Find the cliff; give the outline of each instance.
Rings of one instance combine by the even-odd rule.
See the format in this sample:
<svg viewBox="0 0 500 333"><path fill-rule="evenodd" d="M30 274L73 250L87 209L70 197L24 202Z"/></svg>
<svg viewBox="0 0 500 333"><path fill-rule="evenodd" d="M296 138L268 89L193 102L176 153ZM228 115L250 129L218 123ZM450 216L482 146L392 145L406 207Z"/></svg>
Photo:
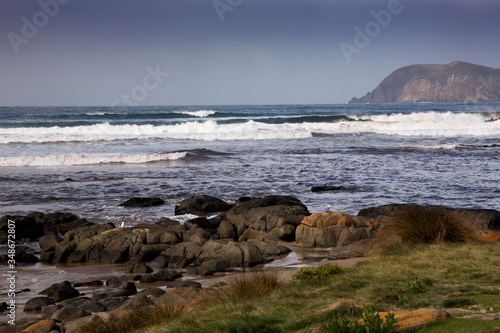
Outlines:
<svg viewBox="0 0 500 333"><path fill-rule="evenodd" d="M410 102L464 102L487 101L500 101L500 70L459 61L444 65L435 64L419 65L412 65L398 69L385 78L373 91L360 98L353 97L349 103L387 103Z"/></svg>

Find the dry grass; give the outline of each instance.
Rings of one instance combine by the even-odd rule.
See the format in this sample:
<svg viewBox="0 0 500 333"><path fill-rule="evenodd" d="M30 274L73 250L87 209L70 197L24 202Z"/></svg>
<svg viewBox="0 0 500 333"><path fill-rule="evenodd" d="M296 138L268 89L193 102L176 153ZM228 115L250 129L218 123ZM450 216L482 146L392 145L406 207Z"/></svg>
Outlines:
<svg viewBox="0 0 500 333"><path fill-rule="evenodd" d="M210 302L220 302L224 303L227 302L238 303L264 297L268 295L275 290L279 289L284 284L280 279L278 273L274 272L261 272L259 273L235 275L230 281L228 286L215 289L207 300Z"/></svg>
<svg viewBox="0 0 500 333"><path fill-rule="evenodd" d="M423 243L433 243L456 242L460 243L480 241L479 235L466 222L453 212L447 212L445 208L441 207L429 207L414 205L403 209L395 214L390 220L378 233L373 243L370 255L378 255L390 252L392 250L412 246Z"/></svg>
<svg viewBox="0 0 500 333"><path fill-rule="evenodd" d="M81 327L78 332L81 333L127 333L137 329L169 322L179 318L184 314L185 310L183 306L161 305L163 306L156 306L140 308L129 312L118 320L114 320L107 322L100 320Z"/></svg>

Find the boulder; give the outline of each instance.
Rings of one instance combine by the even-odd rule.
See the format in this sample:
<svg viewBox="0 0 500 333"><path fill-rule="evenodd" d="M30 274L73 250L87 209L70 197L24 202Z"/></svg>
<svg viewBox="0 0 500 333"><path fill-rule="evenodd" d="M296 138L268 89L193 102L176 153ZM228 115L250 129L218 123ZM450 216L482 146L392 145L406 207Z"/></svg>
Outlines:
<svg viewBox="0 0 500 333"><path fill-rule="evenodd" d="M161 269L156 273L166 278L170 281L173 281L183 276L182 275L179 271L169 268L163 268L165 269Z"/></svg>
<svg viewBox="0 0 500 333"><path fill-rule="evenodd" d="M165 294L166 292L166 291L160 288L154 287L147 287L149 288L145 288L142 292L141 290L141 294L143 294L147 296L151 296L157 298Z"/></svg>
<svg viewBox="0 0 500 333"><path fill-rule="evenodd" d="M227 239L236 240L236 230L234 225L230 222L226 220L222 220L220 224L218 229L217 230L217 235L218 233L220 239Z"/></svg>
<svg viewBox="0 0 500 333"><path fill-rule="evenodd" d="M120 204L119 205L119 206L126 207L148 207L161 205L165 203L165 201L161 199L157 198L147 198L134 197Z"/></svg>
<svg viewBox="0 0 500 333"><path fill-rule="evenodd" d="M87 311L77 307L71 306L63 306L63 307L55 312L51 315L50 319L56 321L56 322L71 321L82 317L91 315L91 313Z"/></svg>
<svg viewBox="0 0 500 333"><path fill-rule="evenodd" d="M154 273L156 274L151 274L145 275L141 278L139 282L142 283L150 283L160 281L172 281L168 278L163 276L163 275L158 274Z"/></svg>
<svg viewBox="0 0 500 333"><path fill-rule="evenodd" d="M54 284L47 288L39 292L39 294L48 296L49 297L53 298L54 294L60 289L66 287L71 287L71 283L68 281L66 280L60 283Z"/></svg>
<svg viewBox="0 0 500 333"><path fill-rule="evenodd" d="M211 259L209 260L204 260L199 269L197 273L199 275L203 276L212 275L216 273L217 272L224 272L228 264L225 260L217 259Z"/></svg>
<svg viewBox="0 0 500 333"><path fill-rule="evenodd" d="M24 308L24 312L29 313L41 313L44 308L49 305L55 304L54 300L52 298L40 296L41 297L36 297L28 300L25 305Z"/></svg>
<svg viewBox="0 0 500 333"><path fill-rule="evenodd" d="M46 251L55 250L55 249L59 243L63 240L60 236L53 234L49 234L51 235L46 235L41 238L40 237L39 244L42 251Z"/></svg>
<svg viewBox="0 0 500 333"><path fill-rule="evenodd" d="M153 301L150 300L146 294L138 294L132 298L123 303L119 308L119 310L132 310L149 306L154 305Z"/></svg>
<svg viewBox="0 0 500 333"><path fill-rule="evenodd" d="M73 287L77 288L80 287L94 287L103 286L104 284L105 283L101 280L91 280L93 281L88 281L78 282L73 284Z"/></svg>
<svg viewBox="0 0 500 333"><path fill-rule="evenodd" d="M223 212L227 211L234 206L220 199L211 196L205 195L199 196L194 196L184 200L177 206L175 206L175 215L191 214L201 216L205 216L211 213L219 212Z"/></svg>
<svg viewBox="0 0 500 333"><path fill-rule="evenodd" d="M304 218L301 224L296 230L296 241L306 247L341 247L367 238L371 235L370 222L368 218L353 216L340 212L326 212L321 214L316 213Z"/></svg>
<svg viewBox="0 0 500 333"><path fill-rule="evenodd" d="M63 287L57 290L52 296L53 299L57 302L61 302L61 301L80 296L80 292L74 288L70 286L63 286Z"/></svg>
<svg viewBox="0 0 500 333"><path fill-rule="evenodd" d="M124 282L118 287L109 287L99 290L95 290L92 296L91 301L100 301L112 297L116 297L136 295L137 291L135 284L132 282ZM105 306L107 305L102 304Z"/></svg>
<svg viewBox="0 0 500 333"><path fill-rule="evenodd" d="M2 231L0 234L0 243L6 243L8 238L8 221L11 220L15 222L16 240L18 241L25 242L34 241L43 236L44 231L44 227L41 223L37 223L36 219L30 217L22 216L15 216L7 215L0 218L0 231Z"/></svg>
<svg viewBox="0 0 500 333"><path fill-rule="evenodd" d="M135 261L130 261L127 263L126 270L129 273L149 273L153 272L152 268L147 265L143 262Z"/></svg>
<svg viewBox="0 0 500 333"><path fill-rule="evenodd" d="M108 311L116 310L130 298L127 296L116 296L118 297L105 298L99 301L99 303L103 305L106 309Z"/></svg>
<svg viewBox="0 0 500 333"><path fill-rule="evenodd" d="M244 240L253 238L261 240L268 238L274 241L278 239L289 240L294 238L295 228L300 224L304 217L309 215L308 208L297 199L290 196L269 196L262 198L254 198L238 205L221 215L221 226L218 231L220 238L231 238L232 234L231 228L224 221L228 222L234 226L235 236ZM245 235L243 234L250 229Z"/></svg>
<svg viewBox="0 0 500 333"><path fill-rule="evenodd" d="M49 319L45 319L38 322L26 328L23 332L38 333L48 333L52 331L56 326L56 325L55 321Z"/></svg>
<svg viewBox="0 0 500 333"><path fill-rule="evenodd" d="M246 242L232 242L234 241L227 242L210 240L202 247L202 253L198 259L205 261L208 260L214 260L214 259L225 262L227 267L232 263L237 263L243 266L247 266L251 267L266 262L260 250L255 244Z"/></svg>
<svg viewBox="0 0 500 333"><path fill-rule="evenodd" d="M161 218L154 224L159 225L165 227L175 226L180 224L179 221L178 221L164 217Z"/></svg>
<svg viewBox="0 0 500 333"><path fill-rule="evenodd" d="M90 299L86 297L82 298L75 298L63 301L63 302L59 303L64 306L71 306L79 308L89 312L99 312L106 311L106 307L99 302L95 301L93 301Z"/></svg>

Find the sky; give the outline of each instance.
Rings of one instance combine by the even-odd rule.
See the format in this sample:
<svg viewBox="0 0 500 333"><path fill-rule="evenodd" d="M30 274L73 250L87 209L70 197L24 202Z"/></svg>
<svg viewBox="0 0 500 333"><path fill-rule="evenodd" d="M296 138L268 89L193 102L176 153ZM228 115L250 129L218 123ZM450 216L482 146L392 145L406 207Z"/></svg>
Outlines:
<svg viewBox="0 0 500 333"><path fill-rule="evenodd" d="M496 68L500 68L500 1L490 0L148 0L0 0L0 106L101 106L124 105L211 105L234 104L326 104L347 103L353 96L360 97L372 90L391 72L403 66L426 63L444 64L459 60Z"/></svg>

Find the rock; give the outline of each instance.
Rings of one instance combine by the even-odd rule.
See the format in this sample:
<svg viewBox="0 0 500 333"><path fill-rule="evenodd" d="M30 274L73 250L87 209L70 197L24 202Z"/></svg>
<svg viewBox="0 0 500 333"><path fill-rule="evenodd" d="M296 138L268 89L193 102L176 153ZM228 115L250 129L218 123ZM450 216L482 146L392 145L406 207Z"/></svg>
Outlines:
<svg viewBox="0 0 500 333"><path fill-rule="evenodd" d="M227 261L219 259L211 259L209 260L204 260L199 269L197 273L199 275L203 276L212 275L216 273L217 272L224 272L229 263Z"/></svg>
<svg viewBox="0 0 500 333"><path fill-rule="evenodd" d="M148 207L161 205L165 203L165 201L161 199L157 198L144 198L134 197L120 204L119 205L119 206L126 207Z"/></svg>
<svg viewBox="0 0 500 333"><path fill-rule="evenodd" d="M127 201L123 202L117 206L126 207L149 207L162 205L166 202L164 200L157 198L139 198L135 197L135 198L128 199Z"/></svg>
<svg viewBox="0 0 500 333"><path fill-rule="evenodd" d="M193 242L198 243L203 245L206 241L207 242L210 237L210 236L207 231L203 230L205 229L199 228L198 227L189 230L183 233L183 240L186 242Z"/></svg>
<svg viewBox="0 0 500 333"><path fill-rule="evenodd" d="M54 293L52 297L56 302L60 302L64 300L80 296L80 292L74 288L70 286L63 286L63 287L59 289Z"/></svg>
<svg viewBox="0 0 500 333"><path fill-rule="evenodd" d="M107 298L114 297L126 296L135 295L137 291L135 284L132 282L123 282L120 286L115 288L111 287L94 291L91 300L96 301L100 301Z"/></svg>
<svg viewBox="0 0 500 333"><path fill-rule="evenodd" d="M301 243L305 247L334 247L347 245L369 237L370 233L368 231L371 221L367 218L357 216L353 216L340 212L326 212L321 214L316 213L304 218L301 224L296 230L296 242Z"/></svg>
<svg viewBox="0 0 500 333"><path fill-rule="evenodd" d="M51 304L53 305L49 305L42 309L42 318L47 319L51 317L54 312L55 314L55 312L63 307L63 305L59 304Z"/></svg>
<svg viewBox="0 0 500 333"><path fill-rule="evenodd" d="M166 291L160 288L154 287L147 287L149 288L145 288L140 294L143 294L147 296L152 296L156 298L157 298L165 294L166 292Z"/></svg>
<svg viewBox="0 0 500 333"><path fill-rule="evenodd" d="M20 216L15 216L7 215L0 218L0 231L4 231L0 235L2 235L0 239L0 243L6 243L7 241L8 221L11 220L15 222L16 240L21 242L26 241L34 241L43 236L44 229L42 224L37 223L36 219L30 217Z"/></svg>
<svg viewBox="0 0 500 333"><path fill-rule="evenodd" d="M64 307L60 309L55 312L50 318L50 319L55 321L57 322L70 321L83 317L91 315L91 313L83 309L72 306L62 306Z"/></svg>
<svg viewBox="0 0 500 333"><path fill-rule="evenodd" d="M164 275L156 274L147 274L149 275L144 275L140 280L139 282L142 283L150 283L160 281L171 281L170 279L163 276Z"/></svg>
<svg viewBox="0 0 500 333"><path fill-rule="evenodd" d="M191 288L202 289L202 284L198 282L189 280L185 280L181 281L178 281L166 282L166 286L170 288Z"/></svg>
<svg viewBox="0 0 500 333"><path fill-rule="evenodd" d="M130 261L127 265L126 267L126 271L129 273L149 273L153 272L152 268L147 265L143 262L134 261Z"/></svg>
<svg viewBox="0 0 500 333"><path fill-rule="evenodd" d="M154 305L153 301L150 300L147 295L143 294L137 294L137 295L123 303L119 308L121 310L132 310L149 306Z"/></svg>
<svg viewBox="0 0 500 333"><path fill-rule="evenodd" d="M55 321L49 319L45 319L38 322L26 328L23 332L36 333L48 333L53 330L54 327L55 329Z"/></svg>
<svg viewBox="0 0 500 333"><path fill-rule="evenodd" d="M49 305L55 304L54 300L52 298L46 297L40 296L42 297L36 297L28 300L26 303L24 307L24 312L29 313L41 313L44 308Z"/></svg>
<svg viewBox="0 0 500 333"><path fill-rule="evenodd" d="M217 230L217 234L219 235L220 239L228 239L235 240L236 238L236 230L233 224L227 220L223 220L220 224L218 229Z"/></svg>
<svg viewBox="0 0 500 333"><path fill-rule="evenodd" d="M244 234L246 230L251 229L242 240L254 237L258 239L269 237L273 240L280 236L288 239L295 233L290 231L300 224L304 217L309 215L308 208L297 199L289 196L269 196L262 198L254 198L240 204L221 215L222 219L221 226L226 221L232 224L236 231L236 237L240 237ZM285 229L279 230L272 234L273 229L282 227L286 225L291 225ZM221 238L226 238L231 234L223 235L223 230L220 231ZM231 232L227 224L224 224L225 232Z"/></svg>
<svg viewBox="0 0 500 333"><path fill-rule="evenodd" d="M82 327L87 325L96 326L103 323L103 321L101 317L97 314L91 314L93 315L83 317L73 320L74 321L64 323L63 327L63 331L66 333L78 333L80 332Z"/></svg>
<svg viewBox="0 0 500 333"><path fill-rule="evenodd" d="M176 226L180 224L179 221L178 221L164 217L163 217L159 219L155 224L159 225L163 227L165 227Z"/></svg>
<svg viewBox="0 0 500 333"><path fill-rule="evenodd" d="M154 304L161 306L169 305L172 306L184 305L188 303L192 299L199 295L200 289L198 288L184 288L182 289L178 289L168 290L165 294L154 300Z"/></svg>
<svg viewBox="0 0 500 333"><path fill-rule="evenodd" d="M105 298L99 301L99 303L103 305L106 309L108 311L116 310L117 309L128 300L129 300L129 296L119 296L117 297Z"/></svg>
<svg viewBox="0 0 500 333"><path fill-rule="evenodd" d="M8 304L5 302L1 302L0 305L0 312L3 312L7 310L8 308Z"/></svg>
<svg viewBox="0 0 500 333"><path fill-rule="evenodd" d="M60 289L66 287L71 287L71 283L68 281L66 280L60 283L54 284L51 286L39 292L39 294L48 296L49 297L53 298L54 294Z"/></svg>
<svg viewBox="0 0 500 333"><path fill-rule="evenodd" d="M90 281L87 281L74 283L73 286L74 287L76 288L81 287L94 287L103 286L104 284L104 282L100 280L94 280Z"/></svg>
<svg viewBox="0 0 500 333"><path fill-rule="evenodd" d="M242 265L251 267L266 262L259 249L254 243L240 242L235 242L231 241L227 243L220 241L210 240L203 246L202 251L203 251L199 258L204 261L214 259L221 260L227 262L228 264L234 262Z"/></svg>
<svg viewBox="0 0 500 333"><path fill-rule="evenodd" d="M337 191L342 190L345 188L341 186L335 186L323 185L321 186L315 186L311 187L310 191L313 192L334 191Z"/></svg>
<svg viewBox="0 0 500 333"><path fill-rule="evenodd" d="M263 255L272 256L277 256L288 253L292 251L291 249L287 247L282 245L265 242L257 242L259 243L254 243L259 249Z"/></svg>
<svg viewBox="0 0 500 333"><path fill-rule="evenodd" d="M177 244L164 251L161 255L165 257L169 262L169 267L173 268L174 264L180 261L185 259L188 263L188 264L193 262L201 255L202 251L202 247L200 243L194 242L183 242L178 244Z"/></svg>
<svg viewBox="0 0 500 333"><path fill-rule="evenodd" d="M171 281L175 281L174 280L179 278L182 277L182 274L178 271L174 269L168 268L163 268L165 269L161 269L156 273L160 275L161 275Z"/></svg>
<svg viewBox="0 0 500 333"><path fill-rule="evenodd" d="M389 313L394 313L394 318L398 320L396 324L400 327L396 331L413 331L417 329L436 322L449 318L450 316L447 312L441 309L433 309L425 308L411 311L395 311ZM384 320L388 312L379 312L379 317ZM362 318L359 322L363 322Z"/></svg>
<svg viewBox="0 0 500 333"><path fill-rule="evenodd" d="M34 254L23 251L16 249L15 253L15 257L16 263L33 264L41 261L40 260L37 256L34 255ZM11 259L8 254L6 254L0 256L0 264L2 264L7 265L9 261Z"/></svg>
<svg viewBox="0 0 500 333"><path fill-rule="evenodd" d="M206 195L197 196L191 197L182 201L179 206L175 206L175 215L191 214L201 216L205 216L210 213L221 212L227 211L234 206L220 199L210 196Z"/></svg>
<svg viewBox="0 0 500 333"><path fill-rule="evenodd" d="M106 311L106 307L102 304L99 302L90 300L90 299L86 297L84 298L77 298L66 300L60 303L61 305L66 306L71 306L79 308L89 312L99 312Z"/></svg>
<svg viewBox="0 0 500 333"><path fill-rule="evenodd" d="M156 270L168 267L168 261L166 257L162 255L158 255L154 260L149 263L149 266Z"/></svg>
<svg viewBox="0 0 500 333"><path fill-rule="evenodd" d="M57 246L63 239L57 235L53 234L49 234L51 235L46 235L41 238L40 237L39 244L42 251L54 250Z"/></svg>
<svg viewBox="0 0 500 333"><path fill-rule="evenodd" d="M120 277L112 277L107 280L106 281L105 285L110 288L119 288L126 287L127 281L128 283L129 277L127 276L124 276Z"/></svg>

